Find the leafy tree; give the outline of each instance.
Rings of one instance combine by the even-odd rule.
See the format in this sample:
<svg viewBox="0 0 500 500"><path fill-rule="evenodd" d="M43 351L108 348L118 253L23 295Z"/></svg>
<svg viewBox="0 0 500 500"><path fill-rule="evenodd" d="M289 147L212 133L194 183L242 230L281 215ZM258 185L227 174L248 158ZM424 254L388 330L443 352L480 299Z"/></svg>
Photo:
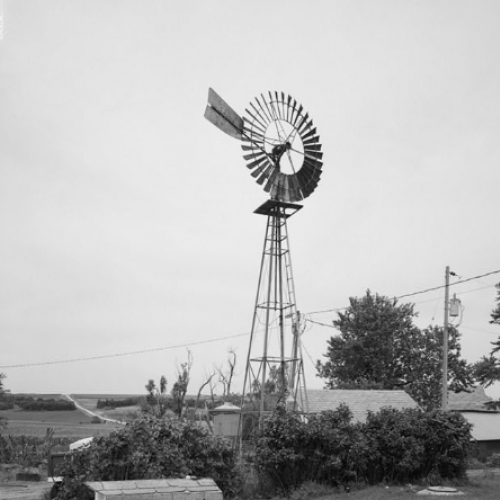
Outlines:
<svg viewBox="0 0 500 500"><path fill-rule="evenodd" d="M372 294L369 290L363 298L349 298L350 306L343 312L338 312L338 319L334 321L334 325L339 331L341 335L329 338L326 356L328 360L324 363L318 361L319 376L326 379L328 388L342 388L345 384L354 385L359 384L366 388L371 386L381 389L391 389L405 385L402 357L411 338L416 335L417 330L413 323L413 319L416 315L411 304L398 305L397 300Z"/></svg>
<svg viewBox="0 0 500 500"><path fill-rule="evenodd" d="M418 332L409 348L408 353L405 379L407 383L406 390L423 408L428 410L439 408L441 400L443 345L443 327L431 326ZM449 325L447 330L448 334L448 389L457 392L464 391L474 384L473 369L461 356L460 333L454 326Z"/></svg>
<svg viewBox="0 0 500 500"><path fill-rule="evenodd" d="M483 356L479 361L474 364L474 375L479 382L487 387L500 380L500 360L496 355L500 350L500 336L497 340L491 343L493 347L489 356ZM491 315L490 324L500 325L500 283L496 284L497 292L497 296L496 300L497 304ZM493 401L487 404L492 408L500 409L500 399L497 401Z"/></svg>
<svg viewBox="0 0 500 500"><path fill-rule="evenodd" d="M479 361L475 363L473 367L474 371L474 375L477 381L483 386L488 387L492 385L495 381L500 380L500 364L498 359L492 354L488 356L483 356Z"/></svg>
<svg viewBox="0 0 500 500"><path fill-rule="evenodd" d="M4 404L5 397L8 392L4 387L3 383L3 379L7 378L6 377L4 373L0 373L0 409L6 409L10 408L10 404L8 402ZM7 420L4 416L0 416L0 435L1 435L2 428L3 430L7 425Z"/></svg>
<svg viewBox="0 0 500 500"><path fill-rule="evenodd" d="M188 351L188 358L187 362L181 364L178 370L178 377L171 390L173 409L177 416L181 419L184 406L184 402L190 380L190 372L192 365L192 356L190 351Z"/></svg>
<svg viewBox="0 0 500 500"><path fill-rule="evenodd" d="M439 327L430 327L421 331L412 323L416 315L413 304L398 304L397 300L374 294L368 290L365 296L358 298L350 298L350 306L343 312L338 313L338 319L334 321L334 325L339 331L339 335L330 338L326 355L327 361L317 363L318 375L326 380L326 387L332 389L338 388L383 389L387 390L404 389L426 410L436 407L440 400L443 330ZM448 330L449 339L448 352L448 367L449 387L454 390L463 390L472 383L471 369L461 357L460 335L457 329L451 326Z"/></svg>
<svg viewBox="0 0 500 500"><path fill-rule="evenodd" d="M497 292L497 296L496 300L497 304L495 309L491 312L491 319L490 323L493 324L500 325L500 283L496 284ZM493 348L491 353L492 355L499 351L500 351L500 337L496 342L492 342ZM496 379L500 381L500 378Z"/></svg>
<svg viewBox="0 0 500 500"><path fill-rule="evenodd" d="M495 309L492 311L491 315L491 319L490 323L492 324L496 324L500 325L500 284L499 282L496 286L497 290L497 296L496 300L497 304Z"/></svg>
<svg viewBox="0 0 500 500"><path fill-rule="evenodd" d="M164 416L168 408L168 404L166 396L167 384L167 380L163 374L160 379L159 387L157 387L153 379L149 379L149 380L145 387L147 392L147 395L143 404L142 405L142 410L144 413L148 413L159 416Z"/></svg>

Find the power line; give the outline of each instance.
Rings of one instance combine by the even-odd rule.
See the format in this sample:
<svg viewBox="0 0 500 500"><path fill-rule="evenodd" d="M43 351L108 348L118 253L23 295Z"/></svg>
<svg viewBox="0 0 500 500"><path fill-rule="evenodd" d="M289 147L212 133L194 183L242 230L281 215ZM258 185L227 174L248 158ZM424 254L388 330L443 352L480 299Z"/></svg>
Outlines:
<svg viewBox="0 0 500 500"><path fill-rule="evenodd" d="M13 368L19 368L52 365L87 361L129 356L154 352L190 347L197 345L219 341L225 340L238 337L246 336L250 334L249 332L240 334L232 335L223 337L203 340L199 341L171 346L160 347L126 352L95 356L50 361L10 365L6 365L0 366L0 369Z"/></svg>
<svg viewBox="0 0 500 500"><path fill-rule="evenodd" d="M217 338L209 339L171 346L160 347L126 352L95 356L40 362L10 365L0 365L0 369L24 368L31 367L53 365L87 361L105 359L143 354L154 352L179 349L214 342L250 335L250 331L246 333L238 334ZM446 285L442 285L407 294L398 296L393 298L399 299L426 293L444 288ZM500 273L500 270L496 270L484 274L460 280L449 285L452 286L478 279L488 276ZM348 308L344 307L306 313L307 315L342 311ZM331 328L335 328L334 326L309 319L305 321L312 323Z"/></svg>
<svg viewBox="0 0 500 500"><path fill-rule="evenodd" d="M309 319L306 318L306 320L307 322L331 328L336 328L332 325L324 323Z"/></svg>
<svg viewBox="0 0 500 500"><path fill-rule="evenodd" d="M459 280L453 283L450 283L449 286L454 286L474 280L495 274L500 273L500 270L496 270L482 275L475 276L470 278ZM399 299L404 298L420 294L426 293L440 289L445 288L446 285L441 285L436 287L431 288L420 291L407 294L396 297L394 298Z"/></svg>
<svg viewBox="0 0 500 500"><path fill-rule="evenodd" d="M446 285L441 285L414 292L394 297L394 299L400 299L427 293L445 288ZM453 286L492 275L500 273L500 270L496 270L484 274L460 280L450 284L449 286ZM344 307L336 308L326 310L307 312L308 315L325 313L332 312L338 312L347 309L348 305ZM461 293L466 293L465 291Z"/></svg>

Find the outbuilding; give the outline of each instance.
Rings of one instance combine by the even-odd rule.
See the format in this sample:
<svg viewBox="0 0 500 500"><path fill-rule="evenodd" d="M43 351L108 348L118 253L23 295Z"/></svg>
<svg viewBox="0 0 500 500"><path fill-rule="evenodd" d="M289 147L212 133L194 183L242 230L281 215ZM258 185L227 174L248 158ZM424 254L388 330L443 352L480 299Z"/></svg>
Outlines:
<svg viewBox="0 0 500 500"><path fill-rule="evenodd" d="M125 498L129 500L223 500L223 496L221 491L212 479L198 479L186 478L184 479L160 479L117 481L106 481L86 482L85 484L89 489L95 493L95 500L115 500Z"/></svg>
<svg viewBox="0 0 500 500"><path fill-rule="evenodd" d="M241 408L229 402L225 402L225 403L217 407L212 411L213 417L213 425L214 435L232 438L237 437L241 412Z"/></svg>
<svg viewBox="0 0 500 500"><path fill-rule="evenodd" d="M367 419L368 412L379 412L383 407L388 407L400 410L406 408L418 408L418 404L404 391L400 390L349 390L335 389L333 390L307 390L307 397L308 406L307 413L313 414L323 412L321 411L335 410L341 405L348 406L353 416L353 420L359 422L363 422Z"/></svg>
<svg viewBox="0 0 500 500"><path fill-rule="evenodd" d="M467 421L473 425L471 432L472 436L478 447L480 455L489 455L493 453L500 453L500 411L489 409L488 404L493 399L486 395L483 386L472 387L469 391L464 391L457 393L449 392L448 397L448 410L459 412Z"/></svg>

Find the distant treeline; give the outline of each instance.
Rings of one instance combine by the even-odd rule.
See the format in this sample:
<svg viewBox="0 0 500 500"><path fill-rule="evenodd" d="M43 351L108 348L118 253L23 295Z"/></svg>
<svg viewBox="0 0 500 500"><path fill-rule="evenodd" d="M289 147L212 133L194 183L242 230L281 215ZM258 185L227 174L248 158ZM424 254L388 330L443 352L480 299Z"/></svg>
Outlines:
<svg viewBox="0 0 500 500"><path fill-rule="evenodd" d="M70 411L77 410L73 402L61 399L56 399L52 398L48 399L39 398L35 398L31 396L6 394L0 402L0 410L11 410L17 408L26 411Z"/></svg>
<svg viewBox="0 0 500 500"><path fill-rule="evenodd" d="M99 399L96 405L97 409L111 408L126 407L131 406L138 405L142 397L130 397L123 399L102 399L104 400Z"/></svg>

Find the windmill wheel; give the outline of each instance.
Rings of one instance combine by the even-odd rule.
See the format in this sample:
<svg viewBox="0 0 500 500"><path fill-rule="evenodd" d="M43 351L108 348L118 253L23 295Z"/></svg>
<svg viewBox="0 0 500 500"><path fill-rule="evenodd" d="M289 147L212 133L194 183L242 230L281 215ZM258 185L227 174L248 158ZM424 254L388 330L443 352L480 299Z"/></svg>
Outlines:
<svg viewBox="0 0 500 500"><path fill-rule="evenodd" d="M242 147L247 165L257 183L264 186L264 190L270 193L271 198L285 202L296 202L308 197L315 189L321 176L322 158L321 145L312 121L302 107L289 95L271 91L266 95L262 94L252 102L243 119Z"/></svg>

